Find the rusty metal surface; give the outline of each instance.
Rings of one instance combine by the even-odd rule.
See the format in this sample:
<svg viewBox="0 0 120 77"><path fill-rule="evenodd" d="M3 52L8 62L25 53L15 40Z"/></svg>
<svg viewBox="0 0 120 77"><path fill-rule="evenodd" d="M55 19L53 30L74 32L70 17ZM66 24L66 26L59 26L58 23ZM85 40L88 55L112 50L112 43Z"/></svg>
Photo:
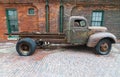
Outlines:
<svg viewBox="0 0 120 77"><path fill-rule="evenodd" d="M33 32L21 32L19 33L12 33L10 34L6 33L6 35L19 35L20 39L25 38L30 38L36 40L40 40L52 43L67 43L66 35L63 33L47 33Z"/></svg>
<svg viewBox="0 0 120 77"><path fill-rule="evenodd" d="M50 43L59 44L66 44L66 42L67 44L66 39L42 39L42 41L45 41Z"/></svg>
<svg viewBox="0 0 120 77"><path fill-rule="evenodd" d="M67 39L69 39L69 42L73 44L77 44L75 43L79 44L84 45L82 44L87 44L87 46L92 47L96 46L96 45L101 39L105 38L109 38L115 41L116 43L116 37L112 34L107 32L106 33L107 29L106 27L89 27L87 21L87 19L81 16L71 16L69 21L69 25L67 31L68 31L67 34L68 32ZM83 20L86 22L86 26L82 27L75 27L75 23L74 25L75 20ZM80 22L82 21L78 21Z"/></svg>
<svg viewBox="0 0 120 77"><path fill-rule="evenodd" d="M73 29L72 33L71 34L71 42L73 43L82 44L86 44L86 43L88 39L88 34L89 30L84 28L80 29Z"/></svg>
<svg viewBox="0 0 120 77"><path fill-rule="evenodd" d="M10 33L12 34L6 33L4 34L6 35L66 35L63 33L51 33L43 32L45 33L37 32L18 32L14 33Z"/></svg>
<svg viewBox="0 0 120 77"><path fill-rule="evenodd" d="M67 32L66 36L67 35L68 42L72 43L73 44L78 44L82 45L87 43L88 38L88 34L89 30L88 28L87 19L85 17L81 16L71 16L69 20L69 25L68 26L66 34ZM86 26L84 27L76 27L74 23L75 21L76 20L84 20L86 24Z"/></svg>
<svg viewBox="0 0 120 77"><path fill-rule="evenodd" d="M89 47L95 47L98 42L102 39L107 38L113 39L116 44L117 40L115 36L115 35L112 34L107 32L100 32L98 33L92 34L89 38L87 45ZM111 40L111 42L112 42L112 41Z"/></svg>

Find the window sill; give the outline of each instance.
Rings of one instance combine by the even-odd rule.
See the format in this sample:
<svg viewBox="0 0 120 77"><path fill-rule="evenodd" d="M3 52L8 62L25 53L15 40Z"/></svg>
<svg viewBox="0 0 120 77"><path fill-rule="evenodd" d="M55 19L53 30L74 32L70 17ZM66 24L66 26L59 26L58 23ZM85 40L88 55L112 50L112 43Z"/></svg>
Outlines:
<svg viewBox="0 0 120 77"><path fill-rule="evenodd" d="M29 16L35 16L37 14L26 14Z"/></svg>
<svg viewBox="0 0 120 77"><path fill-rule="evenodd" d="M18 40L18 38L14 38L10 37L6 39L10 40Z"/></svg>

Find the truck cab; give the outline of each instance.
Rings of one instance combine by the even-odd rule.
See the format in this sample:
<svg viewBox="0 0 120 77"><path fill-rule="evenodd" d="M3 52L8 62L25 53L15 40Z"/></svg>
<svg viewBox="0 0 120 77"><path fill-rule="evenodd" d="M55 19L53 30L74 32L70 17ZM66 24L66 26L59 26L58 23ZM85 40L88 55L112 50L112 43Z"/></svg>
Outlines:
<svg viewBox="0 0 120 77"><path fill-rule="evenodd" d="M67 31L66 33L68 41L67 39L67 41L72 44L84 45L85 44L89 47L94 47L97 53L103 55L108 54L110 52L111 48L111 44L116 43L117 39L116 40L116 36L109 32L108 31L106 27L99 27L89 26L87 22L87 19L85 17L79 16L71 16L69 20L69 26L68 24L66 31Z"/></svg>
<svg viewBox="0 0 120 77"><path fill-rule="evenodd" d="M86 18L79 16L73 16L71 17L70 17L69 21L69 25L67 25L67 29L65 30L68 32L64 32L68 34L66 34L67 36L67 40L69 43L76 44L83 44L81 45L86 44L87 41L89 36L88 34L89 30L88 25Z"/></svg>

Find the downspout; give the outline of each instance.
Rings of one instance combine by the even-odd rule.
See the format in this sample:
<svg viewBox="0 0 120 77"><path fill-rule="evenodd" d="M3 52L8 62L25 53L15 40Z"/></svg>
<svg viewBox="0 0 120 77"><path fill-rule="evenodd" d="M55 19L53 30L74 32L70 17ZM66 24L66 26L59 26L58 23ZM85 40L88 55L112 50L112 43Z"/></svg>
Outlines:
<svg viewBox="0 0 120 77"><path fill-rule="evenodd" d="M59 32L62 33L63 31L63 17L64 13L63 15L64 9L63 2L64 1L60 0L60 12L59 13L60 17L60 21L58 22L60 22L59 27Z"/></svg>
<svg viewBox="0 0 120 77"><path fill-rule="evenodd" d="M46 7L45 5L46 13L46 32L49 32L49 2L50 1L46 0Z"/></svg>

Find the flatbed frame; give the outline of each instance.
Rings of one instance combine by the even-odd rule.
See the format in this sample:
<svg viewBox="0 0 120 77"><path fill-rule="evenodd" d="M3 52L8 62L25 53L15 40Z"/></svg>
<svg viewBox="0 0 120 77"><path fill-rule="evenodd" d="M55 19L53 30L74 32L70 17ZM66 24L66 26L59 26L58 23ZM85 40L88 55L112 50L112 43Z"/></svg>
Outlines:
<svg viewBox="0 0 120 77"><path fill-rule="evenodd" d="M8 36L17 35L19 36L19 39L27 38L31 38L31 39L44 41L52 43L67 43L66 35L63 33L48 33L34 32L20 32L16 33L10 33L12 34L5 33L5 35L10 35Z"/></svg>

